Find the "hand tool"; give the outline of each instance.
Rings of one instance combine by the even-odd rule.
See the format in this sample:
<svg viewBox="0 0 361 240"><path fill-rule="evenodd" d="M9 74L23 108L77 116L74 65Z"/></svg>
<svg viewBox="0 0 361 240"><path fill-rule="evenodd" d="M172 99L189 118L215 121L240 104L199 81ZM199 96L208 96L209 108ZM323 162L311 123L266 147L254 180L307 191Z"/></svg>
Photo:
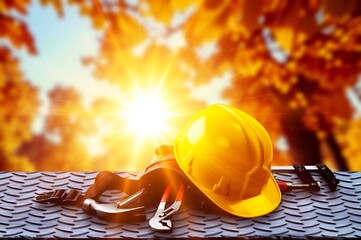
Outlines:
<svg viewBox="0 0 361 240"><path fill-rule="evenodd" d="M184 186L181 182L178 193L175 200L173 204L167 208L166 207L167 202L169 198L172 187L172 186L171 182L167 187L163 195L159 205L155 214L149 221L149 224L152 229L159 231L168 231L172 229L172 224L171 220L168 219L172 214L179 210L183 198L184 190Z"/></svg>
<svg viewBox="0 0 361 240"><path fill-rule="evenodd" d="M130 215L142 212L146 208L143 206L141 206L129 208L122 208L125 206L133 202L146 192L146 191L145 187L137 192L130 196L117 203L99 203L97 202L93 199L89 198L84 200L82 207L83 211L87 213L95 212L95 215L101 218L113 218L120 217L124 215Z"/></svg>
<svg viewBox="0 0 361 240"><path fill-rule="evenodd" d="M298 184L287 182L277 182L277 183L279 187L282 192L288 192L292 190L299 189L305 189L311 191L320 191L320 184L319 182L311 183L306 183Z"/></svg>
<svg viewBox="0 0 361 240"><path fill-rule="evenodd" d="M302 182L307 184L316 183L316 182L313 178L309 172L305 167L303 164L294 164L293 166L297 175L302 181Z"/></svg>
<svg viewBox="0 0 361 240"><path fill-rule="evenodd" d="M58 204L61 203L65 205L77 205L82 201L83 197L81 194L81 191L73 189L69 191L65 189L59 189L54 191L48 192L44 192L35 197L34 201L37 202L41 203L45 203L49 202Z"/></svg>
<svg viewBox="0 0 361 240"><path fill-rule="evenodd" d="M320 175L321 175L323 179L325 179L331 191L335 191L340 180L336 178L333 172L324 164L316 164L316 166Z"/></svg>
<svg viewBox="0 0 361 240"><path fill-rule="evenodd" d="M324 164L317 164L315 165L308 165L304 166L305 169L309 171L318 171L318 172L327 183L331 191L335 191L339 182L339 181L335 176L333 172ZM286 172L295 171L295 168L292 166L272 166L271 169L272 171L281 172L285 171Z"/></svg>

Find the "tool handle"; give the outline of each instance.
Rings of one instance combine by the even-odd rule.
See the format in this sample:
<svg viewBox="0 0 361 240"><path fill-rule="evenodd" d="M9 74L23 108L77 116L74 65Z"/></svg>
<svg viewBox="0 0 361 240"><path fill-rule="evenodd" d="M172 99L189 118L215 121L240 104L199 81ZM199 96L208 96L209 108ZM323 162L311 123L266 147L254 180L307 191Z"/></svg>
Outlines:
<svg viewBox="0 0 361 240"><path fill-rule="evenodd" d="M117 203L118 208L123 208L121 207L126 206L131 203L134 202L134 201L139 199L141 195L143 195L146 191L145 187L144 189L143 187L142 189L132 195L129 196L125 198L118 202Z"/></svg>
<svg viewBox="0 0 361 240"><path fill-rule="evenodd" d="M319 173L322 177L327 183L331 191L335 191L339 182L340 182L335 176L333 172L324 164L316 164Z"/></svg>
<svg viewBox="0 0 361 240"><path fill-rule="evenodd" d="M288 182L277 182L277 183L279 187L281 192L287 192L291 191L291 187L290 189L289 184L286 183Z"/></svg>
<svg viewBox="0 0 361 240"><path fill-rule="evenodd" d="M294 164L293 166L297 175L302 181L302 182L310 184L311 183L315 183L315 181L311 175L308 171L303 164Z"/></svg>
<svg viewBox="0 0 361 240"><path fill-rule="evenodd" d="M320 191L320 184L319 182L311 183L301 183L301 184L286 182L277 182L277 183L279 187L281 192L288 192L294 189L303 189L311 191Z"/></svg>
<svg viewBox="0 0 361 240"><path fill-rule="evenodd" d="M169 183L166 189L163 194L162 199L161 197L161 202L167 202L169 198L170 193L172 188L172 184L170 183Z"/></svg>
<svg viewBox="0 0 361 240"><path fill-rule="evenodd" d="M182 201L184 193L184 184L182 184L184 183L180 184L179 190L177 195L175 201Z"/></svg>

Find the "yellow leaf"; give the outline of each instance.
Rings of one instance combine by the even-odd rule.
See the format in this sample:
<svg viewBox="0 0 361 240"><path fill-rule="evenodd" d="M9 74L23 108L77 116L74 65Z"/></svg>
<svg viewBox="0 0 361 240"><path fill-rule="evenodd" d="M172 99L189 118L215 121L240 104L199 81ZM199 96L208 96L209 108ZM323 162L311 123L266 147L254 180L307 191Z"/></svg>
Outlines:
<svg viewBox="0 0 361 240"><path fill-rule="evenodd" d="M118 37L121 44L123 44L127 46L133 46L140 43L141 42L146 38L147 34L146 30L144 28L138 21L131 17L125 14L120 14L116 16L116 22L113 22L114 28L116 34L119 33Z"/></svg>
<svg viewBox="0 0 361 240"><path fill-rule="evenodd" d="M294 30L292 28L288 27L284 26L286 27L278 27L274 29L273 28L273 33L274 37L281 48L287 52L289 52L292 50L295 36L294 34Z"/></svg>
<svg viewBox="0 0 361 240"><path fill-rule="evenodd" d="M189 19L184 28L185 34L187 39L191 42L195 44L200 44L214 40L218 39L227 29L225 29L225 24L227 22L232 6L229 2L229 0L223 1L216 1L206 0L196 11L194 15Z"/></svg>
<svg viewBox="0 0 361 240"><path fill-rule="evenodd" d="M156 20L165 24L169 24L172 19L173 16L173 12L171 8L171 2L167 0L159 0L155 1L147 0L140 0L140 6L142 6L142 12L144 15L153 17Z"/></svg>
<svg viewBox="0 0 361 240"><path fill-rule="evenodd" d="M52 5L56 11L59 16L62 17L64 14L62 1L60 0L40 0L40 3L45 6L48 5Z"/></svg>
<svg viewBox="0 0 361 240"><path fill-rule="evenodd" d="M271 29L275 39L282 49L287 52L291 52L297 39L298 26L301 18L304 18L304 11L300 1L295 2L290 0L285 7L280 11L275 13L275 18L271 25Z"/></svg>
<svg viewBox="0 0 361 240"><path fill-rule="evenodd" d="M99 29L103 27L105 24L104 18L100 14L96 13L94 14L93 12L89 14L91 14L92 21L92 25L95 29Z"/></svg>
<svg viewBox="0 0 361 240"><path fill-rule="evenodd" d="M172 0L170 4L171 4L172 9L174 9L176 11L183 11L187 9L192 6L197 5L203 1L201 0ZM153 2L155 2L154 0Z"/></svg>

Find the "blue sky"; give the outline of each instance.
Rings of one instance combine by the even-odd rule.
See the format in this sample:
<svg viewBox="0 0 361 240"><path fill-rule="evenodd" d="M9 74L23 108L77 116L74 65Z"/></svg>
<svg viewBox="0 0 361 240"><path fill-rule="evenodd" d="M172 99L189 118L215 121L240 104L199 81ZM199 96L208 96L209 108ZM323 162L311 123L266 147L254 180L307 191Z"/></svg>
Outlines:
<svg viewBox="0 0 361 240"><path fill-rule="evenodd" d="M52 7L41 7L38 1L32 1L28 14L25 19L34 37L38 51L37 56L31 56L23 49L16 52L21 59L21 67L25 74L26 78L32 82L32 84L39 88L42 105L34 124L34 132L38 133L42 131L44 117L48 108L47 93L56 86L71 86L77 89L82 95L84 103L89 105L90 101L98 96L106 95L113 98L120 98L120 90L106 81L99 81L92 76L92 69L89 67L84 67L81 62L81 58L85 56L96 56L98 49L100 38L100 33L93 29L89 19L80 16L77 7L67 5L65 11L64 17L60 18L56 13ZM230 84L230 74L226 74L218 78L212 79L209 84L195 88L194 86L189 86L193 93L198 99L203 100L208 104L219 102L225 102L221 97L221 91ZM175 35L170 41L179 41ZM213 94L209 94L210 90Z"/></svg>
<svg viewBox="0 0 361 240"><path fill-rule="evenodd" d="M92 28L89 20L80 16L76 7L67 7L63 18L60 18L52 7L42 7L37 1L33 1L28 13L28 15L25 19L34 37L38 51L37 56L30 56L24 49L18 52L21 62L21 67L24 72L27 79L40 90L40 97L42 104L39 114L34 124L34 132L40 132L42 128L43 117L48 108L47 93L56 86L71 86L76 88L83 96L83 100L87 105L93 99L99 96L104 95L118 97L119 91L107 82L96 80L91 73L91 68L83 66L81 62L82 57L91 55L95 56L97 52L99 38L99 34Z"/></svg>

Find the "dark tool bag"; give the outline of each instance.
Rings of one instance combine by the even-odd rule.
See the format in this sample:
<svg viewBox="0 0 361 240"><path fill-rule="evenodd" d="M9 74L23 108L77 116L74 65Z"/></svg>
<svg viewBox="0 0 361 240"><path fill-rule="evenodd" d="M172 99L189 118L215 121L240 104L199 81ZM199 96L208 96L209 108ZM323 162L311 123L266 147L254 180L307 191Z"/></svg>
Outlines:
<svg viewBox="0 0 361 240"><path fill-rule="evenodd" d="M122 177L115 173L108 171L100 172L96 177L93 185L88 188L84 195L81 194L81 191L73 190L68 191L64 189L57 190L40 194L36 197L35 201L44 203L51 202L59 204L76 205L81 205L85 199L91 199L98 200L103 193L108 190L119 190L129 195L131 195L144 188L148 190L140 201L143 206L149 206L158 204L161 197L165 189L170 181L175 187L182 183L185 185L185 193L184 202L189 206L203 209L209 211L213 209L218 211L218 208L201 193L188 179L178 165L173 154L173 146L167 145L163 145L155 149L155 156L152 162L134 177ZM172 196L177 193L171 193Z"/></svg>

